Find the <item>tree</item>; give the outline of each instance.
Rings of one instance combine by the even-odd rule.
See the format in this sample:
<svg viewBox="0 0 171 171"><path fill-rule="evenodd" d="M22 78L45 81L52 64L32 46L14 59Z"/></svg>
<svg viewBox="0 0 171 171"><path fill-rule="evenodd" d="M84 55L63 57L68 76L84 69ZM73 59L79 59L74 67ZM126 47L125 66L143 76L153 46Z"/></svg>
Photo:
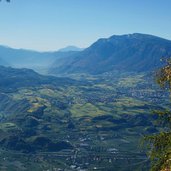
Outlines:
<svg viewBox="0 0 171 171"><path fill-rule="evenodd" d="M151 149L149 154L151 161L152 164L151 171L171 171L171 109L164 109L166 110L155 111L155 115L156 113L158 116L158 122L157 122L160 128L163 130L156 134L151 136L147 136L146 138L149 144ZM157 82L160 86L168 91L171 91L171 59L166 59L164 60L165 64L164 67L162 67L159 71L158 70L156 75L157 81Z"/></svg>

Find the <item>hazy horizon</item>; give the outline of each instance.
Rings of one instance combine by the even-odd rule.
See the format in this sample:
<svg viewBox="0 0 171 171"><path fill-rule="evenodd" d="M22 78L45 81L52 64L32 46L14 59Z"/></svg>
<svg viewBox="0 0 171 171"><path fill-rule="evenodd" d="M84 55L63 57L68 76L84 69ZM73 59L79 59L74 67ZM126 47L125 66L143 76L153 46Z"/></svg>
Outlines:
<svg viewBox="0 0 171 171"><path fill-rule="evenodd" d="M73 45L69 45L69 44L63 47L55 49L51 50L53 49L45 50L33 49L18 47L13 47L8 45L2 44L0 44L0 46L1 46L13 49L21 50L25 50L39 52L55 52L59 51L59 52L64 49L67 48L73 47L84 50L85 49L89 47L99 39L103 38L107 38L106 39L111 37L112 36L114 36L114 34L112 35L108 37L100 37L90 44L86 47L81 47ZM144 33L138 33L138 34L142 34L146 35L145 34L158 37L168 40L170 40L171 42L171 39L166 39L168 38L161 37L157 35L155 35ZM126 33L128 34L116 35L117 36L128 35L132 34L136 34L137 33Z"/></svg>

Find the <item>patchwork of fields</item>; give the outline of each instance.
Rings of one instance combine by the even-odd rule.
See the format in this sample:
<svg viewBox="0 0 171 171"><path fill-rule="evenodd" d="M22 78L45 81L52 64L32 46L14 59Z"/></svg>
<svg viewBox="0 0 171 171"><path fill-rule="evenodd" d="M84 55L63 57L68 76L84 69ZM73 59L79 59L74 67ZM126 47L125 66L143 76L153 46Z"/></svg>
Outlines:
<svg viewBox="0 0 171 171"><path fill-rule="evenodd" d="M38 171L47 170L114 170L128 171L137 170L148 170L149 161L146 155L145 149L140 145L144 135L156 133L158 129L154 124L154 116L150 114L159 104L162 106L167 105L163 98L169 95L158 88L152 79L142 74L136 74L126 73L122 74L114 73L109 73L104 75L98 75L94 76L88 75L71 75L70 77L75 80L80 80L76 83L60 84L54 82L46 81L40 84L38 83L31 87L24 86L8 91L1 91L0 96L1 101L0 108L0 142L1 146L0 151L1 155L0 160L0 170L30 170L31 168Z"/></svg>

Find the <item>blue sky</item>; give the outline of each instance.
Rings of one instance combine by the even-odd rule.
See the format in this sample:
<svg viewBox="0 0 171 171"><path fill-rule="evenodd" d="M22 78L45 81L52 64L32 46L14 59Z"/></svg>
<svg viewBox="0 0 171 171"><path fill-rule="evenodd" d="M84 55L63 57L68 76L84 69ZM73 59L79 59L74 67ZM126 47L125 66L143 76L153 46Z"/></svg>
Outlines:
<svg viewBox="0 0 171 171"><path fill-rule="evenodd" d="M7 45L16 48L20 48L33 49L41 51L57 50L68 45L75 45L81 47L87 47L101 37L108 37L112 35L117 35L133 33L144 33L151 34L166 38L171 40L171 0L11 0L11 3L7 3L3 0L0 3L0 45Z"/></svg>

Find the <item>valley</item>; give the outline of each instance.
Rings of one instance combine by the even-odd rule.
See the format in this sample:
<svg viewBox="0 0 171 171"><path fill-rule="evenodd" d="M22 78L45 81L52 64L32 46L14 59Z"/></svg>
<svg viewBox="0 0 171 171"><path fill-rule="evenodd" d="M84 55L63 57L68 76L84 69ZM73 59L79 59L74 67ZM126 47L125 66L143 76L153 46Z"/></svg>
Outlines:
<svg viewBox="0 0 171 171"><path fill-rule="evenodd" d="M169 92L156 84L156 70L163 65L160 59L164 56L169 59L171 47L171 41L156 36L137 33L118 36L115 35L108 38L99 39L87 48L83 49L72 47L65 48L58 51L50 52L42 52L20 49L13 49L8 47L0 46L0 60L1 64L0 69L0 155L0 170L11 171L25 170L44 171L87 171L91 170L110 171L116 170L123 171L148 171L151 163L147 152L149 148L146 144L142 145L146 135L154 135L163 129L157 125L157 116L154 111L157 110L170 109L169 104Z"/></svg>
<svg viewBox="0 0 171 171"><path fill-rule="evenodd" d="M1 148L0 169L9 171L26 170L33 168L37 171L46 170L86 170L119 170L123 171L142 170L148 170L149 162L145 149L140 145L144 135L152 134L158 132L160 128L154 126L155 116L151 114L154 109L161 108L168 105L165 100L169 95L155 84L151 73L133 73L129 72L121 73L117 71L98 75L78 74L63 75L62 77L42 76L31 70L24 69L14 69L1 67L1 79L3 83L0 87L0 140ZM15 79L14 84L7 84L11 79Z"/></svg>
<svg viewBox="0 0 171 171"><path fill-rule="evenodd" d="M73 1L69 0L0 0L0 171L171 171L171 68L171 11L171 1L127 0L77 0Z"/></svg>

